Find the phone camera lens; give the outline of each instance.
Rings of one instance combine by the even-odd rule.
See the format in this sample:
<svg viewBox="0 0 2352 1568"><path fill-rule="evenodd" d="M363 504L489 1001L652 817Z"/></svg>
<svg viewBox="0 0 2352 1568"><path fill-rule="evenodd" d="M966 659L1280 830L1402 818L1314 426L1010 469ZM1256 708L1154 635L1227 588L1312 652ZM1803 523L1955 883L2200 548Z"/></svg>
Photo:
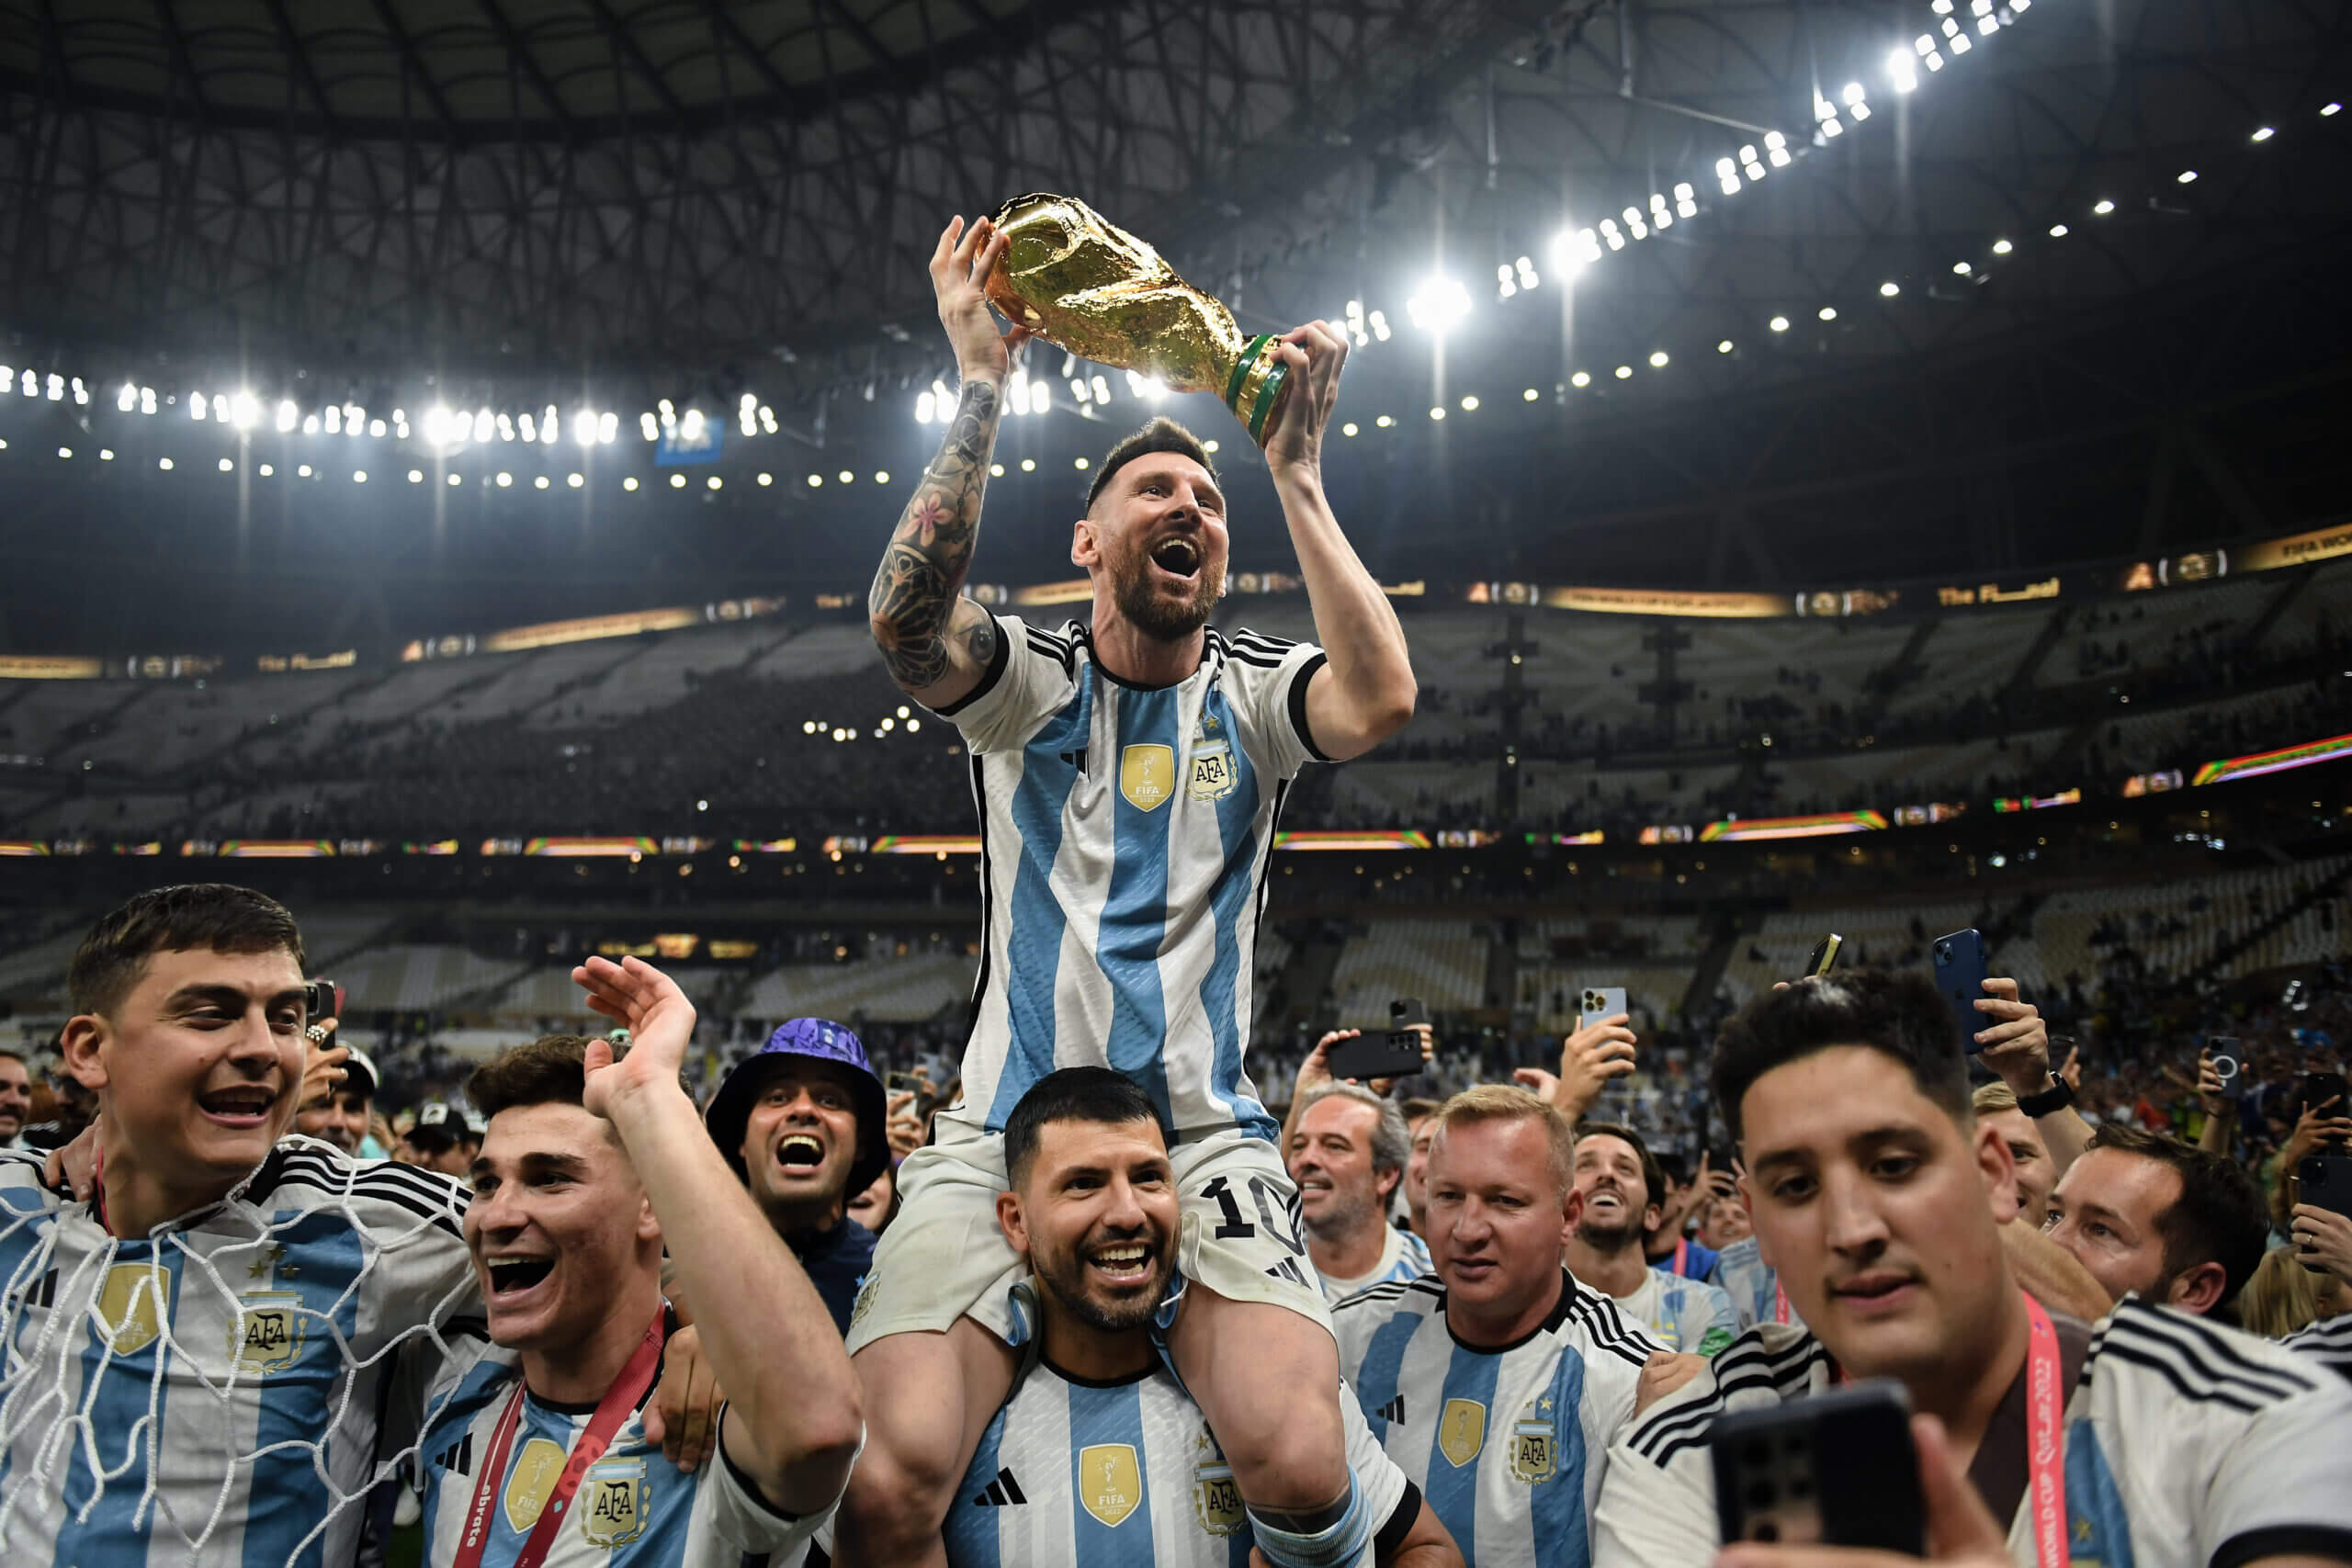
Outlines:
<svg viewBox="0 0 2352 1568"><path fill-rule="evenodd" d="M1768 1478L1753 1482L1747 1490L1747 1503L1749 1509L1759 1513L1770 1509L1779 1500L1778 1487Z"/></svg>
<svg viewBox="0 0 2352 1568"><path fill-rule="evenodd" d="M1780 1537L1780 1531L1776 1521L1769 1519L1756 1521L1751 1539L1760 1542L1769 1543L1778 1542Z"/></svg>

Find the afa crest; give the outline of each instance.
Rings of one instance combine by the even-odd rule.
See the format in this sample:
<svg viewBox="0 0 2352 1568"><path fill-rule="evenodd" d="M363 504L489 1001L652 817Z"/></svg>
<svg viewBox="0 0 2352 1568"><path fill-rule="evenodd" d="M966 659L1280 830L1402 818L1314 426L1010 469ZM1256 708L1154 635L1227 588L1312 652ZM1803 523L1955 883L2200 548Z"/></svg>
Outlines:
<svg viewBox="0 0 2352 1568"><path fill-rule="evenodd" d="M649 1510L645 1460L639 1459L603 1461L590 1467L581 1487L580 1508L583 1539L592 1545L609 1549L636 1540L645 1530Z"/></svg>
<svg viewBox="0 0 2352 1568"><path fill-rule="evenodd" d="M1220 739L1197 743L1189 758L1187 789L1191 798L1204 802L1215 801L1232 794L1238 784L1238 774L1229 743Z"/></svg>
<svg viewBox="0 0 2352 1568"><path fill-rule="evenodd" d="M263 1377L290 1366L299 1359L305 1338L306 1326L299 1294L287 1292L251 1292L240 1298L241 1312L234 1329L232 1353L238 1376Z"/></svg>
<svg viewBox="0 0 2352 1568"><path fill-rule="evenodd" d="M1464 1398L1453 1398L1447 1401L1441 1414L1439 1449L1445 1459L1457 1469L1471 1464L1483 1450L1487 1416L1486 1407L1478 1402Z"/></svg>
<svg viewBox="0 0 2352 1568"><path fill-rule="evenodd" d="M1078 1472L1081 1504L1087 1512L1107 1527L1116 1528L1136 1512L1142 1500L1142 1483L1136 1449L1125 1443L1085 1446L1079 1456Z"/></svg>
<svg viewBox="0 0 2352 1568"><path fill-rule="evenodd" d="M149 1263L116 1264L108 1269L99 1292L98 1309L108 1348L116 1355L134 1355L154 1342L161 1336L161 1297L171 1289L170 1270Z"/></svg>
<svg viewBox="0 0 2352 1568"><path fill-rule="evenodd" d="M1532 1486L1549 1480L1556 1473L1558 1461L1556 1430L1551 1421L1524 1417L1513 1426L1510 1456L1510 1472L1516 1480Z"/></svg>
<svg viewBox="0 0 2352 1568"><path fill-rule="evenodd" d="M1238 1533L1246 1522L1245 1507L1228 1463L1204 1428L1197 1441L1193 1492L1196 1515L1204 1530L1212 1536L1229 1537Z"/></svg>
<svg viewBox="0 0 2352 1568"><path fill-rule="evenodd" d="M1121 757L1120 791L1129 803L1147 813L1165 805L1172 795L1175 783L1175 752L1172 747L1160 744L1141 744L1125 747Z"/></svg>

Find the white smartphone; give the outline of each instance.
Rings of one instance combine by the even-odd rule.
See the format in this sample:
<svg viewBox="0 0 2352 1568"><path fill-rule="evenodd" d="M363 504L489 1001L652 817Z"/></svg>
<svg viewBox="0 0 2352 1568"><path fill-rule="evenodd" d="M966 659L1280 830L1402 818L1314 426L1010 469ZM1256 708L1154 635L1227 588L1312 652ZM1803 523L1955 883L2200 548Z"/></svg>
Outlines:
<svg viewBox="0 0 2352 1568"><path fill-rule="evenodd" d="M1609 1017L1624 1014L1630 1017L1626 989L1622 987L1587 987L1581 991L1578 1028L1587 1028Z"/></svg>

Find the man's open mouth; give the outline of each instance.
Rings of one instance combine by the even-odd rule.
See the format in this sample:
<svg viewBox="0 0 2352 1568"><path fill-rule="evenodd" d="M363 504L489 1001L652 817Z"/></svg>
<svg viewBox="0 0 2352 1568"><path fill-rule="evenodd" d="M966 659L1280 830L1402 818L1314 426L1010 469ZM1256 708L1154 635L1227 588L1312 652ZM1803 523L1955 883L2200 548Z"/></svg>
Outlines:
<svg viewBox="0 0 2352 1568"><path fill-rule="evenodd" d="M198 1109L211 1118L234 1124L258 1124L265 1120L276 1103L277 1096L268 1089L258 1085L244 1085L208 1091L198 1095Z"/></svg>
<svg viewBox="0 0 2352 1568"><path fill-rule="evenodd" d="M825 1155L824 1145L815 1137L803 1134L788 1134L779 1142L776 1152L776 1162L787 1168L814 1168L822 1164Z"/></svg>
<svg viewBox="0 0 2352 1568"><path fill-rule="evenodd" d="M1201 555L1196 546L1189 538L1172 536L1163 540L1151 550L1150 558L1154 564L1171 575L1187 580L1196 577L1201 564Z"/></svg>
<svg viewBox="0 0 2352 1568"><path fill-rule="evenodd" d="M1153 1249L1140 1241L1116 1245L1097 1249L1088 1257L1088 1267L1107 1282L1119 1285L1133 1285L1148 1280L1152 1273Z"/></svg>
<svg viewBox="0 0 2352 1568"><path fill-rule="evenodd" d="M551 1271L555 1259L550 1257L530 1257L515 1255L499 1255L484 1258L492 1299L509 1298L527 1292L546 1280Z"/></svg>

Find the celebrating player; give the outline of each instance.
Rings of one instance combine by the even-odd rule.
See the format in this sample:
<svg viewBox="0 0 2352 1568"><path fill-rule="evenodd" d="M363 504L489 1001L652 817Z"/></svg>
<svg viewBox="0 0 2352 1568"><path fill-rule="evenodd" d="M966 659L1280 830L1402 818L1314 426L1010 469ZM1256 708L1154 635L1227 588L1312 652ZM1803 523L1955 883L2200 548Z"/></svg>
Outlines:
<svg viewBox="0 0 2352 1568"><path fill-rule="evenodd" d="M1158 1358L1148 1330L1175 1264L1179 1202L1155 1105L1132 1081L1105 1068L1080 1067L1050 1073L1025 1094L1010 1117L1004 1136L1012 1186L997 1202L1004 1235L1035 1271L1026 1291L1037 1309L1036 1359L988 1427L946 1519L945 1543L952 1568L1124 1563L1144 1568L1228 1568L1247 1522L1229 1467L1200 1411ZM1463 1562L1416 1488L1376 1444L1351 1403L1344 1410L1351 1466L1361 1486L1378 1563L1433 1568Z"/></svg>
<svg viewBox="0 0 2352 1568"><path fill-rule="evenodd" d="M710 1140L679 1076L695 1013L676 985L642 961L594 959L574 973L596 1010L628 1026L633 1043L617 1061L609 1041L555 1035L510 1051L472 1076L468 1097L488 1118L464 1227L499 1353L466 1374L426 1436L424 1515L432 1568L594 1562L721 1565L793 1550L811 1535L838 1498L861 1434L858 1396L845 1354L813 1286ZM686 1474L666 1463L641 1416L673 1325L661 1288L664 1245L686 1290L702 1309L696 1326L710 1371L729 1396L718 1438L721 1461Z"/></svg>
<svg viewBox="0 0 2352 1568"><path fill-rule="evenodd" d="M305 1067L303 947L292 916L271 898L242 887L204 884L143 892L100 919L76 952L68 978L74 1013L62 1034L65 1070L96 1094L98 1183L87 1201L63 1201L45 1186L38 1156L0 1156L0 1331L10 1352L0 1380L0 1560L11 1564L276 1564L350 1561L362 1519L355 1502L377 1476L379 1417L417 1408L398 1388L422 1388L440 1364L442 1332L476 1311L453 1182L385 1162L362 1166L307 1139L274 1147L295 1116Z"/></svg>
<svg viewBox="0 0 2352 1568"><path fill-rule="evenodd" d="M860 1562L934 1562L952 1489L1013 1378L1015 1327L1007 1302L1020 1263L994 1227L993 1200L1007 1185L1000 1130L1029 1086L1065 1065L1108 1065L1142 1087L1173 1143L1176 1190L1191 1214L1180 1239L1181 1300L1168 1303L1170 1353L1224 1446L1261 1552L1277 1568L1353 1562L1374 1526L1347 1469L1329 1318L1301 1255L1292 1186L1272 1142L1276 1129L1241 1065L1251 1025L1251 953L1274 818L1289 782L1307 761L1361 755L1408 721L1417 691L1397 618L1342 535L1322 491L1319 454L1347 347L1340 331L1312 322L1282 340L1290 389L1265 450L1323 648L1206 626L1224 585L1228 545L1225 498L1203 445L1164 419L1118 445L1097 468L1070 555L1093 582L1091 619L1050 634L964 599L1005 379L1024 329L998 332L980 285L1007 243L989 223L943 232L931 271L963 383L951 428L888 544L868 600L872 631L899 685L958 727L969 750L986 842L985 954L959 1100L901 1169L901 1211L882 1242L850 1332L874 1428L845 1510L844 1547Z"/></svg>
<svg viewBox="0 0 2352 1568"><path fill-rule="evenodd" d="M2174 1568L2352 1562L2352 1390L2314 1363L2268 1343L2144 1302L2128 1301L2092 1330L2021 1292L2002 1233L2019 1229L2008 1144L1971 1112L1964 1062L1948 1004L1925 976L1863 972L1767 994L1727 1025L1714 1055L1712 1089L1739 1145L1755 1229L1804 1325L1764 1322L1742 1334L1696 1380L1650 1411L1612 1453L1598 1511L1596 1564L1652 1568L1890 1568L1901 1559L1824 1547L1740 1545L1723 1552L1707 1438L1718 1416L1819 1393L1846 1379L1899 1379L1917 1413L1928 1539L1939 1559L2063 1568L2072 1560Z"/></svg>

